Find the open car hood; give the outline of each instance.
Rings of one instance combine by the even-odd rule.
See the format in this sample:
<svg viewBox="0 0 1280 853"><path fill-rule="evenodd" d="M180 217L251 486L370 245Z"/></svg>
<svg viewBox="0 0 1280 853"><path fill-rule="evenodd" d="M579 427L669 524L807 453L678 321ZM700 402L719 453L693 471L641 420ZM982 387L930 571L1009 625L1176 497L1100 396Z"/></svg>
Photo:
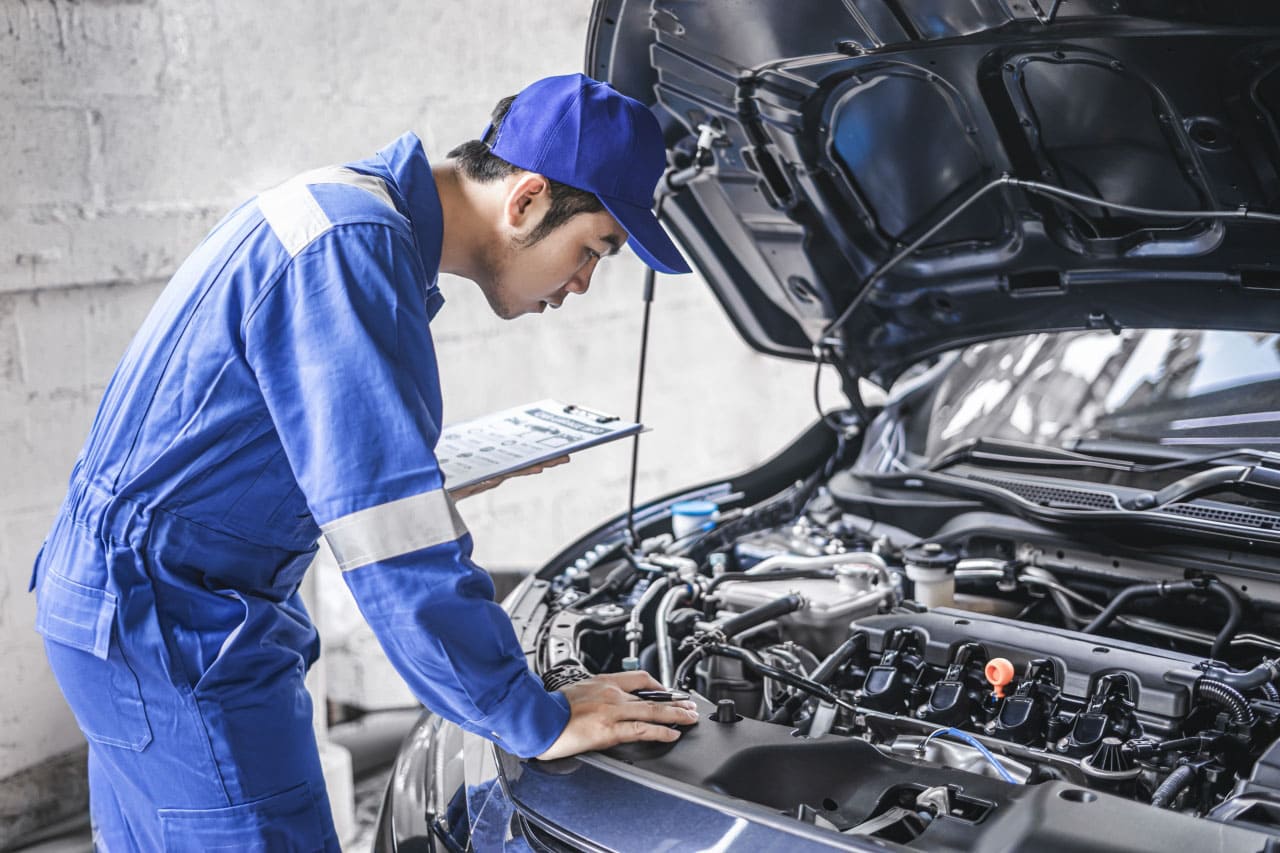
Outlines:
<svg viewBox="0 0 1280 853"><path fill-rule="evenodd" d="M750 344L767 353L810 360L824 328L853 303L833 359L884 386L924 356L976 341L1031 332L1102 327L1280 329L1280 224L1263 221L1161 218L1046 197L1007 184L988 191L869 288L865 282L879 266L1000 175L1035 181L1114 203L1161 210L1280 211L1280 7L1273 3L1010 0L596 0L587 47L585 72L652 106L663 124L673 165L690 165L700 124L721 134L697 179L664 203L663 218Z"/></svg>

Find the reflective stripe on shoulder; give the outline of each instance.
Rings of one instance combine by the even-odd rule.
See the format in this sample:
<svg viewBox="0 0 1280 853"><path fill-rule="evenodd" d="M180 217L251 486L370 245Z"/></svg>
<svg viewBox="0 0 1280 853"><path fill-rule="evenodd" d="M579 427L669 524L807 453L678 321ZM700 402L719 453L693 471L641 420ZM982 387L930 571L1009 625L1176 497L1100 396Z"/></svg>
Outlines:
<svg viewBox="0 0 1280 853"><path fill-rule="evenodd" d="M315 199L309 187L316 184L346 184L358 187L369 193L393 211L397 210L385 183L381 178L341 167L327 167L299 175L274 188L258 195L258 205L265 219L290 256L294 257L312 242L331 228L333 224Z"/></svg>
<svg viewBox="0 0 1280 853"><path fill-rule="evenodd" d="M347 571L372 563L455 540L468 532L452 501L442 488L371 507L342 517L320 527L342 570Z"/></svg>

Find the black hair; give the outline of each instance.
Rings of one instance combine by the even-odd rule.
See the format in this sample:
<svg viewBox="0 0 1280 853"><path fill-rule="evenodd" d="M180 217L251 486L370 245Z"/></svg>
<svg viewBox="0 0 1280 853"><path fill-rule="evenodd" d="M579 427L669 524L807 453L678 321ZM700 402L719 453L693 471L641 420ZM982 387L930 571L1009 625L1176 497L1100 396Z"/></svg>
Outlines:
<svg viewBox="0 0 1280 853"><path fill-rule="evenodd" d="M491 127L485 139L465 142L448 152L447 156L456 160L458 166L467 178L482 183L493 182L525 170L494 155L490 148L491 140L495 139L515 96L508 96L499 101L491 113ZM603 203L592 193L548 178L550 206L544 218L524 242L526 246L535 244L577 214L604 211Z"/></svg>

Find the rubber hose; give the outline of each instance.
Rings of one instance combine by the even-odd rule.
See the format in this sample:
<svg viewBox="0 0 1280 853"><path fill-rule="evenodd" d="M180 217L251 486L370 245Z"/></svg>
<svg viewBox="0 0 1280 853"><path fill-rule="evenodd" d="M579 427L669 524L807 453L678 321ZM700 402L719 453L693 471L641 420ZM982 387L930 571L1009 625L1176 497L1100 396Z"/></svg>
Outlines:
<svg viewBox="0 0 1280 853"><path fill-rule="evenodd" d="M1188 765L1181 765L1172 772L1156 790L1153 794L1151 801L1151 805L1158 808L1166 808L1177 796L1180 792L1190 785L1196 774L1195 769Z"/></svg>
<svg viewBox="0 0 1280 853"><path fill-rule="evenodd" d="M1137 598L1186 594L1199 591L1211 593L1219 597L1227 607L1228 615L1227 620L1216 636L1211 649L1211 657L1219 659L1237 632L1243 616L1242 602L1234 590L1216 580L1210 580L1206 586L1194 581L1180 581L1163 583L1135 585L1122 590L1103 611L1080 631L1084 633L1096 633L1109 624L1129 602Z"/></svg>
<svg viewBox="0 0 1280 853"><path fill-rule="evenodd" d="M854 634L823 660L809 677L816 683L825 686L835 674L853 655L864 639L861 634ZM770 715L769 722L781 723L790 719L809 697L802 693L790 697Z"/></svg>
<svg viewBox="0 0 1280 853"><path fill-rule="evenodd" d="M1201 678L1196 681L1194 694L1196 699L1207 701L1229 711L1234 721L1246 725L1252 725L1256 719L1244 696L1233 688L1222 682L1207 678Z"/></svg>
<svg viewBox="0 0 1280 853"><path fill-rule="evenodd" d="M628 563L612 570L601 585L569 605L569 609L581 610L595 603L605 596L620 592L638 575L638 571Z"/></svg>
<svg viewBox="0 0 1280 853"><path fill-rule="evenodd" d="M790 594L733 616L718 626L718 630L727 638L731 638L751 628L800 609L805 605L805 599L798 595Z"/></svg>
<svg viewBox="0 0 1280 853"><path fill-rule="evenodd" d="M1228 610L1228 617L1226 622L1218 633L1211 649L1211 658L1220 659L1237 632L1243 617L1243 606L1238 594L1230 587L1216 580L1211 580L1207 586L1206 591L1213 593L1222 599Z"/></svg>
<svg viewBox="0 0 1280 853"><path fill-rule="evenodd" d="M1205 662L1205 676L1214 680L1222 682L1243 693L1243 692L1263 687L1275 679L1280 672L1280 664L1270 660L1264 660L1261 664L1247 671L1236 671L1212 661Z"/></svg>
<svg viewBox="0 0 1280 853"><path fill-rule="evenodd" d="M1136 598L1164 596L1180 592L1189 592L1198 588L1193 582L1187 581L1178 582L1134 585L1123 589L1098 616L1081 630L1085 633L1095 633L1107 626L1127 603Z"/></svg>
<svg viewBox="0 0 1280 853"><path fill-rule="evenodd" d="M686 680L691 669L701 660L705 657L705 647L699 647L684 658L684 659L677 667L673 679L673 686L677 689L684 690L686 685Z"/></svg>
<svg viewBox="0 0 1280 853"><path fill-rule="evenodd" d="M1269 701L1276 702L1280 702L1280 691L1278 691L1275 685L1269 682L1264 682L1262 685L1262 690L1265 696Z"/></svg>
<svg viewBox="0 0 1280 853"><path fill-rule="evenodd" d="M805 677L762 663L745 650L733 646L719 645L700 647L707 654L728 657L738 660L758 674L799 689L828 702L841 703L840 699L835 693Z"/></svg>

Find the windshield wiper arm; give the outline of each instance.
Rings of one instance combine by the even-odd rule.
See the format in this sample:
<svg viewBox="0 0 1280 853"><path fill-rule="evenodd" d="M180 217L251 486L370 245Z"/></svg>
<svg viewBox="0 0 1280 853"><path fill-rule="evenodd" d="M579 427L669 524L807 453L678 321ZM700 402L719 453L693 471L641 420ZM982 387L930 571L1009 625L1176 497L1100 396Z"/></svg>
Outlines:
<svg viewBox="0 0 1280 853"><path fill-rule="evenodd" d="M1180 478L1157 491L1144 493L1122 502L1122 506L1131 510L1148 510L1155 509L1190 498L1203 493L1230 486L1248 485L1280 492L1280 454L1266 454L1253 465L1220 466Z"/></svg>

